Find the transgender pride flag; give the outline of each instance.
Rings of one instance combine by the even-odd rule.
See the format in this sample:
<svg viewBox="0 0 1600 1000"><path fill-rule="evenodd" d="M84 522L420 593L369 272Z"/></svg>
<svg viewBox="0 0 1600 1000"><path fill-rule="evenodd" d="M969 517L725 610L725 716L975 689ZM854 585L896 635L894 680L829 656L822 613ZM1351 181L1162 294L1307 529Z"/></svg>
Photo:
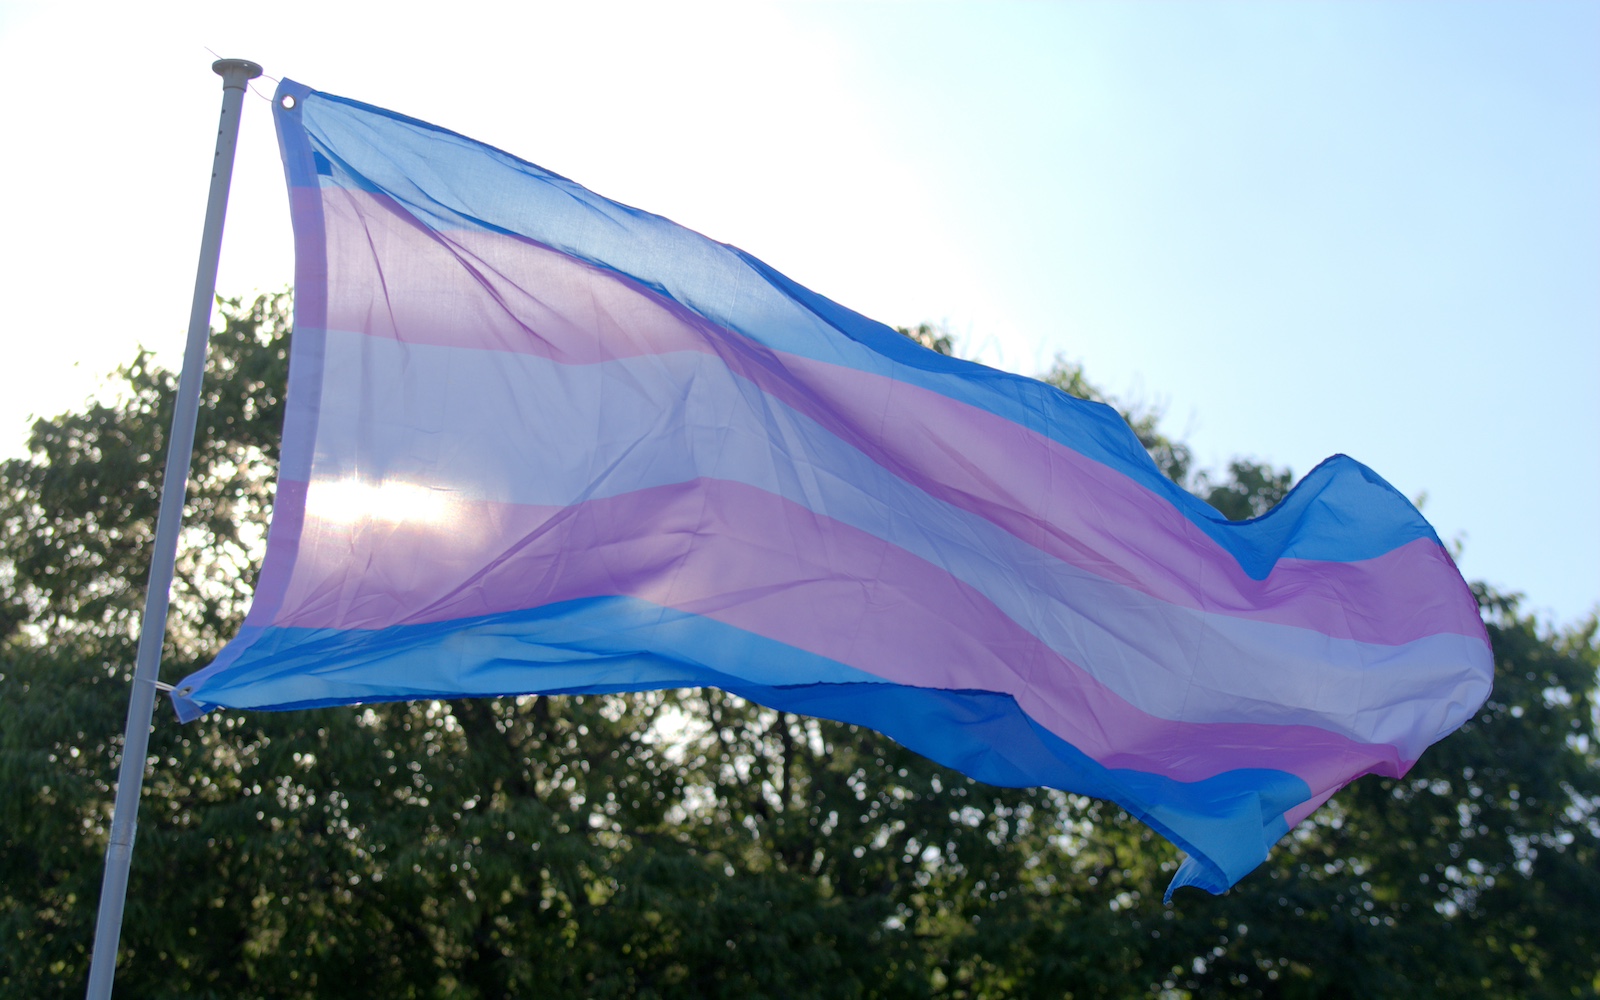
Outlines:
<svg viewBox="0 0 1600 1000"><path fill-rule="evenodd" d="M1175 882L1220 892L1260 863L1273 843L1344 784L1364 773L1397 775L1474 713L1490 691L1492 660L1473 599L1430 526L1404 498L1364 466L1340 456L1321 464L1268 516L1235 525L1163 477L1115 412L1035 381L936 354L800 286L743 253L446 130L285 81L275 103L297 244L295 329L280 479L264 567L246 624L213 664L182 681L174 698L183 719L218 707L276 709L415 698L605 692L713 685L769 706L873 727L933 759L991 784L1052 786L1115 800L1190 854Z"/></svg>

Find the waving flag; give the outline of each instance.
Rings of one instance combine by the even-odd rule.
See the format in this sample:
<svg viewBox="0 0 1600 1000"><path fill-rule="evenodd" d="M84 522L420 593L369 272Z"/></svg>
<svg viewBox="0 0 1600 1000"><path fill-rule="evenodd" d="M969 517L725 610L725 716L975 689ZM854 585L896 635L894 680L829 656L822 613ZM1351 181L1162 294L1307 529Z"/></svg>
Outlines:
<svg viewBox="0 0 1600 1000"><path fill-rule="evenodd" d="M174 699L184 719L218 707L278 709L388 700L530 693L591 693L713 685L772 707L871 726L935 760L995 785L1048 785L1115 800L1190 854L1174 882L1221 892L1257 865L1273 843L1344 784L1363 773L1402 774L1426 747L1465 722L1489 693L1492 660L1473 599L1432 529L1401 495L1353 459L1328 459L1266 517L1233 524L1163 477L1116 412L1034 381L937 354L792 282L754 258L452 132L285 81L275 103L297 246L295 329L280 479L264 565L247 623L212 665L182 681Z"/></svg>

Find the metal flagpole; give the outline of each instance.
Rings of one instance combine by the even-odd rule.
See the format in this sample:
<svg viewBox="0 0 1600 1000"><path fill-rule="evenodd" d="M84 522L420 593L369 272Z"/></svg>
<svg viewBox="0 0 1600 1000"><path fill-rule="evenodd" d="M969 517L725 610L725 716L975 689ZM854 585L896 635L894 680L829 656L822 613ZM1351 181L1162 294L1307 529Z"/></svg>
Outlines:
<svg viewBox="0 0 1600 1000"><path fill-rule="evenodd" d="M223 101L186 346L170 437L132 690L87 991L87 1000L109 1000L112 988L155 697L177 547L197 419L222 234L244 94L249 80L261 75L262 67L248 60L224 59L213 62L213 70L223 78Z"/></svg>

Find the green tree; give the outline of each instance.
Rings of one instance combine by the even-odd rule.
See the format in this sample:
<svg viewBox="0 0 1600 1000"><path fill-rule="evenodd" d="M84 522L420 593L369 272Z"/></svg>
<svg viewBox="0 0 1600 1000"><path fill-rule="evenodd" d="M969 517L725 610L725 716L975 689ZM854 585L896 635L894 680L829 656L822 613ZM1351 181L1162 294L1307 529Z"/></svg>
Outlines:
<svg viewBox="0 0 1600 1000"><path fill-rule="evenodd" d="M1219 481L1206 471L1199 474L1196 492L1212 506L1231 520L1248 520L1265 514L1287 495L1294 482L1293 474L1287 469L1277 469L1245 459L1236 459L1230 462L1227 475Z"/></svg>
<svg viewBox="0 0 1600 1000"><path fill-rule="evenodd" d="M1222 898L1188 891L1161 905L1177 852L1114 806L1047 789L996 789L937 766L869 730L769 710L712 689L621 697L510 698L269 713L219 712L183 726L161 713L154 727L117 989L118 997L695 997L1552 996L1594 995L1599 913L1594 623L1554 632L1520 614L1513 599L1481 591L1499 666L1495 698L1462 731L1431 751L1405 780L1360 780L1287 838L1264 867ZM0 997L78 996L86 975L128 680L174 379L141 356L124 372L121 399L35 425L30 456L0 465ZM224 304L206 391L165 675L173 678L204 661L240 621L270 504L288 336L283 297ZM1213 480L1146 410L1124 412L1161 467L1234 518L1258 515L1288 487L1288 472L1241 461ZM1059 365L1049 379L1068 392L1104 400L1078 369ZM948 351L949 337L927 326L907 333Z"/></svg>

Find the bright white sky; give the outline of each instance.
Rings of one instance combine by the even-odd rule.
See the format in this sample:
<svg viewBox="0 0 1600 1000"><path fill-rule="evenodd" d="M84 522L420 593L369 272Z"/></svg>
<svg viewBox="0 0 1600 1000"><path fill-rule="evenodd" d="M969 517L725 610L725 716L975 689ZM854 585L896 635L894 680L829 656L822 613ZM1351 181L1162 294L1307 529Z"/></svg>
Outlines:
<svg viewBox="0 0 1600 1000"><path fill-rule="evenodd" d="M0 298L10 361L0 366L0 455L21 454L29 417L75 408L142 343L179 365L221 93L208 50L262 62L269 74L394 109L481 139L757 255L812 288L889 324L947 323L968 357L1033 375L1065 356L1112 393L1165 406L1168 428L1213 468L1246 454L1304 473L1334 451L1360 458L1423 506L1443 538L1464 542L1464 574L1519 592L1549 621L1573 622L1600 600L1600 3L1213 3L677 5L445 4L0 4L0 80L7 130L0 180L9 193ZM288 286L292 270L287 209L267 101L248 99L218 290L232 296Z"/></svg>

